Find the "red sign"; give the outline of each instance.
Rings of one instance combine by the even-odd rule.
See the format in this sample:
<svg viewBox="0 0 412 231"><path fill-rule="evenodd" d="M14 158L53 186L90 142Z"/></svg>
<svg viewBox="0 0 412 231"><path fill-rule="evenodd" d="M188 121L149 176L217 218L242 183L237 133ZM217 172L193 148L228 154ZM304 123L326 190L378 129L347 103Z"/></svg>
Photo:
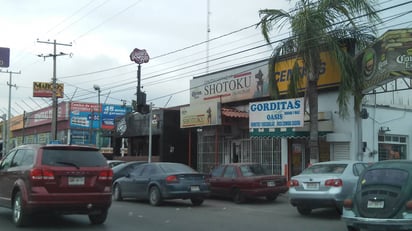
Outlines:
<svg viewBox="0 0 412 231"><path fill-rule="evenodd" d="M149 60L149 56L145 49L142 50L135 48L130 55L130 60L133 61L138 64L147 63Z"/></svg>

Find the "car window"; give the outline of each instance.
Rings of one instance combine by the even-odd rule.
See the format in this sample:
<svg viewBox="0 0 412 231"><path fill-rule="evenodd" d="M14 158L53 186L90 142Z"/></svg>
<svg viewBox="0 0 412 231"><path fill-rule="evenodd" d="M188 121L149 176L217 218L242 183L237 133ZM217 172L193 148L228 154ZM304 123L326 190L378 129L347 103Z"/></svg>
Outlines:
<svg viewBox="0 0 412 231"><path fill-rule="evenodd" d="M313 165L303 171L302 174L328 174L330 173L339 174L343 173L345 169L347 166L347 164L315 164L317 165Z"/></svg>
<svg viewBox="0 0 412 231"><path fill-rule="evenodd" d="M29 166L33 164L34 160L34 150L30 149L19 149L21 150L17 150L16 154L11 164L11 167L25 166Z"/></svg>
<svg viewBox="0 0 412 231"><path fill-rule="evenodd" d="M107 166L107 162L104 156L100 152L91 150L74 150L52 149L43 149L42 164L46 165L55 166L63 166L72 165L78 167L100 167Z"/></svg>
<svg viewBox="0 0 412 231"><path fill-rule="evenodd" d="M168 173L177 173L181 172L190 173L197 172L190 167L182 164L174 163L165 163L167 164L162 164L158 166L165 172Z"/></svg>
<svg viewBox="0 0 412 231"><path fill-rule="evenodd" d="M0 167L0 171L2 169L7 169L11 167L11 164L14 156L16 152L17 151L11 151L3 160L1 163Z"/></svg>
<svg viewBox="0 0 412 231"><path fill-rule="evenodd" d="M130 173L131 176L139 176L141 175L143 170L146 166L147 165L133 165L134 167Z"/></svg>
<svg viewBox="0 0 412 231"><path fill-rule="evenodd" d="M149 165L147 165L143 170L140 175L143 176L147 177L148 176L154 175L160 172L158 170L155 166Z"/></svg>
<svg viewBox="0 0 412 231"><path fill-rule="evenodd" d="M243 165L245 166L240 166L240 170L242 175L247 177L248 176L255 176L266 175L266 173L264 169L261 165Z"/></svg>
<svg viewBox="0 0 412 231"><path fill-rule="evenodd" d="M362 188L363 187L369 185L378 184L382 184L398 186L402 186L408 183L407 181L409 176L409 175L408 171L403 170L399 169L371 169L366 172L361 181Z"/></svg>
<svg viewBox="0 0 412 231"><path fill-rule="evenodd" d="M224 166L220 166L212 170L211 175L213 177L218 177L222 176L223 170L224 170Z"/></svg>
<svg viewBox="0 0 412 231"><path fill-rule="evenodd" d="M227 166L225 171L223 177L228 178L235 178L236 176L235 167L233 166Z"/></svg>
<svg viewBox="0 0 412 231"><path fill-rule="evenodd" d="M353 173L355 176L359 176L367 167L367 165L363 163L356 163L355 165L354 163L353 169Z"/></svg>

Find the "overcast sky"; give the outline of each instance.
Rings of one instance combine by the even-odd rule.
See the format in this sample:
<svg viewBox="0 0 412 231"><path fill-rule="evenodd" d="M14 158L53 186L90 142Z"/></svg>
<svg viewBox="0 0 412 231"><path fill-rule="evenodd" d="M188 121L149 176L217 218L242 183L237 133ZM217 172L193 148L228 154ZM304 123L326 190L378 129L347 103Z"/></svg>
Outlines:
<svg viewBox="0 0 412 231"><path fill-rule="evenodd" d="M65 100L70 100L97 103L97 93L93 88L94 83L101 87L101 102L120 104L123 99L130 105L132 99L136 99L137 65L130 60L129 56L134 48L146 49L150 57L149 63L142 64L141 84L147 95L147 101L154 103L158 108L189 104L189 80L196 76L264 59L270 55L271 47L266 46L259 29L254 26L260 20L258 10L269 8L289 10L294 4L284 0L210 0L210 13L208 18L207 0L78 0L74 1L62 0L57 1L51 0L1 0L0 26L1 25L0 47L10 47L10 67L1 70L22 73L12 75L12 84L18 86L11 89L12 115L16 115L50 105L50 99L33 97L33 82L50 82L53 75L53 59L37 57L41 54L47 56L53 53L53 45L41 43L37 41L56 41L61 44L70 44L70 46L57 45L56 53L73 54L57 56L57 83L63 83L65 88ZM392 28L412 27L410 10L412 3L384 11L382 15L390 19L379 27L383 32ZM7 113L9 89L9 74L0 72L0 114ZM383 9L411 1L401 0L391 1L381 0L378 9ZM273 41L288 37L288 28L273 34ZM206 32L209 24L210 32Z"/></svg>

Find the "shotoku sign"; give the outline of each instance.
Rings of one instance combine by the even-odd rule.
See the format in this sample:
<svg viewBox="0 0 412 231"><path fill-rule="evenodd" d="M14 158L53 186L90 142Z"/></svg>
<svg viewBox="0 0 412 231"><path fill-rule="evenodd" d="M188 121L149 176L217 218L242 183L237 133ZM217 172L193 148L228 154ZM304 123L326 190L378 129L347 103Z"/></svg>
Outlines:
<svg viewBox="0 0 412 231"><path fill-rule="evenodd" d="M145 49L140 50L140 49L135 48L131 53L130 56L130 60L133 61L138 64L147 63L149 62L149 56Z"/></svg>
<svg viewBox="0 0 412 231"><path fill-rule="evenodd" d="M7 48L0 47L0 67L9 67L10 50L11 49Z"/></svg>

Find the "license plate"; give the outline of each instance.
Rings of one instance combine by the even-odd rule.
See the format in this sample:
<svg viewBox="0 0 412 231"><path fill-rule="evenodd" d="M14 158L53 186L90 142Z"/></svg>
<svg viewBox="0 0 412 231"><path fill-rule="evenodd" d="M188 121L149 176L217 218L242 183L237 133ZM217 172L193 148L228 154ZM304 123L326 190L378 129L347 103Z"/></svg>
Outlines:
<svg viewBox="0 0 412 231"><path fill-rule="evenodd" d="M274 181L268 181L267 184L268 187L275 187L276 185Z"/></svg>
<svg viewBox="0 0 412 231"><path fill-rule="evenodd" d="M84 185L85 183L85 178L83 177L68 177L68 185Z"/></svg>
<svg viewBox="0 0 412 231"><path fill-rule="evenodd" d="M367 204L367 208L384 208L384 201L371 201L369 200Z"/></svg>
<svg viewBox="0 0 412 231"><path fill-rule="evenodd" d="M310 183L306 183L306 189L311 190L318 190L319 188L319 183L309 182Z"/></svg>
<svg viewBox="0 0 412 231"><path fill-rule="evenodd" d="M200 191L200 187L198 186L190 186L190 191L194 192L199 191Z"/></svg>

